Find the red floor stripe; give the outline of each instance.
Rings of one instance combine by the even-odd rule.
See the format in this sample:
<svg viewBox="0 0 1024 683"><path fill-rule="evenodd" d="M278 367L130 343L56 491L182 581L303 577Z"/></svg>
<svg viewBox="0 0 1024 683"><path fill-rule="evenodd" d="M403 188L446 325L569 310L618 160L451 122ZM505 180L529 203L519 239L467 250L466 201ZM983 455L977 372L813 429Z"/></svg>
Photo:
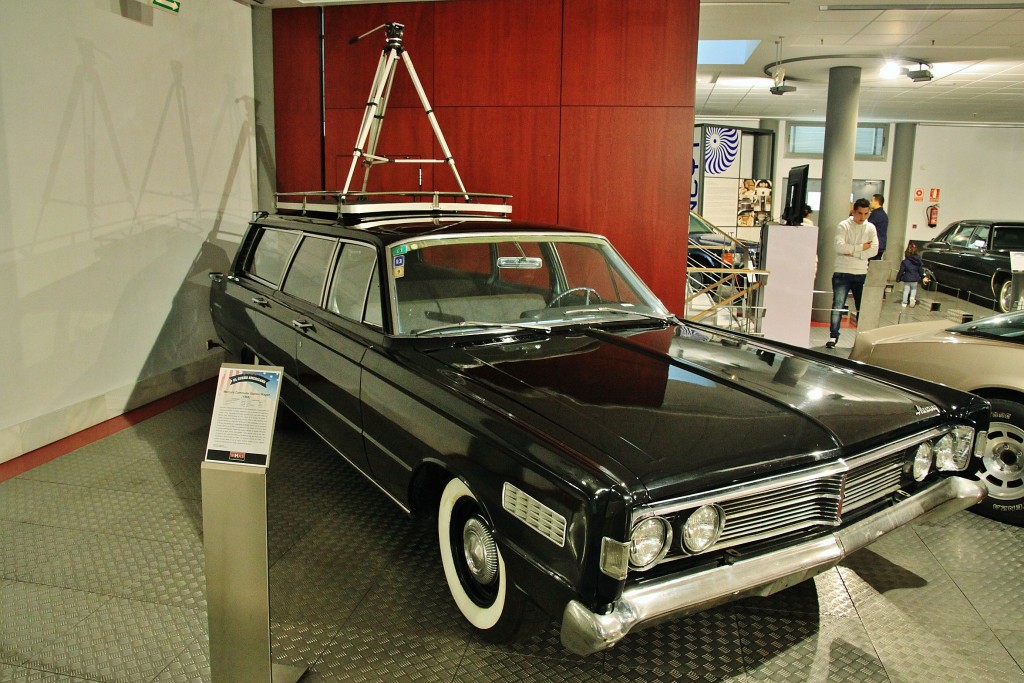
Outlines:
<svg viewBox="0 0 1024 683"><path fill-rule="evenodd" d="M144 421L193 398L213 390L217 380L213 378L162 398L47 445L0 464L0 483L88 444Z"/></svg>

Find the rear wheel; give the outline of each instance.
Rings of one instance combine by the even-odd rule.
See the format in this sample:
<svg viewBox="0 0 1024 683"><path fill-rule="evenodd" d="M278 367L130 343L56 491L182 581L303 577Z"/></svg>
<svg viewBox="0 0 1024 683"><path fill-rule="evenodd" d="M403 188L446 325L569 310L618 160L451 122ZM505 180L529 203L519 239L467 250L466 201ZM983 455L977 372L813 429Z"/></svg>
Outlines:
<svg viewBox="0 0 1024 683"><path fill-rule="evenodd" d="M976 472L978 479L987 485L988 493L986 499L972 509L981 515L1017 526L1024 526L1024 404L1000 399L990 399L992 407L992 420L989 427L987 443Z"/></svg>
<svg viewBox="0 0 1024 683"><path fill-rule="evenodd" d="M501 552L496 543L491 525L474 495L461 479L450 480L441 495L438 518L438 534L445 577L452 596L461 613L481 636L494 642L504 642L512 639L517 635L522 619L526 598L510 581Z"/></svg>

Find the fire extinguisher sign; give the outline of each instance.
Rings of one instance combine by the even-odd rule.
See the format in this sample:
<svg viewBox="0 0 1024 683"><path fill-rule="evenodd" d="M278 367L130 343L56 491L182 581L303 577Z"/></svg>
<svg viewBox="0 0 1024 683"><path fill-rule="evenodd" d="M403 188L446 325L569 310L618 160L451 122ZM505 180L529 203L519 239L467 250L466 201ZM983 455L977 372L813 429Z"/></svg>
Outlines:
<svg viewBox="0 0 1024 683"><path fill-rule="evenodd" d="M916 188L914 191L914 202L924 202L924 188Z"/></svg>
<svg viewBox="0 0 1024 683"><path fill-rule="evenodd" d="M940 188L936 188L932 187L934 188L930 188L929 195L929 202L938 202L940 199Z"/></svg>

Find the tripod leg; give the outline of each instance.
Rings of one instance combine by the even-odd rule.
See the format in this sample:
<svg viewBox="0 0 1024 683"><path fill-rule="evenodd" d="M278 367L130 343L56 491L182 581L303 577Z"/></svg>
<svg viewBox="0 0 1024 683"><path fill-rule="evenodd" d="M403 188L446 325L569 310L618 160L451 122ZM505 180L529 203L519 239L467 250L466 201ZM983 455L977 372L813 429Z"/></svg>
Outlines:
<svg viewBox="0 0 1024 683"><path fill-rule="evenodd" d="M353 153L353 157L347 177L342 192L343 196L348 193L354 171L359 159L364 155L364 146L372 128L379 127L379 121L375 116L380 104L385 89L389 88L398 57L395 50L385 49L381 54L370 95L363 117Z"/></svg>
<svg viewBox="0 0 1024 683"><path fill-rule="evenodd" d="M398 61L394 61L388 73L387 80L382 97L379 103L379 108L370 127L369 141L365 151L366 161L364 165L364 175L362 187L363 192L367 192L369 175L375 160L377 147L386 113Z"/></svg>
<svg viewBox="0 0 1024 683"><path fill-rule="evenodd" d="M402 58L408 70L413 84L443 153L445 162L451 169L459 189L468 202L469 198L464 185L455 165L454 160L438 124L436 118L420 82L408 52L402 52Z"/></svg>

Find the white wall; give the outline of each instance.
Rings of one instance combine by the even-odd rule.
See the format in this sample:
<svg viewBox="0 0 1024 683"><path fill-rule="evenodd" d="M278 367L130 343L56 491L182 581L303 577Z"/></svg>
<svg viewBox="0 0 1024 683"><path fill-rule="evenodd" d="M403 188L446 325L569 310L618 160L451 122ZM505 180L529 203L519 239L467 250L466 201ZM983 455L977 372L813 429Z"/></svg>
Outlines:
<svg viewBox="0 0 1024 683"><path fill-rule="evenodd" d="M220 359L206 351L204 342L212 334L207 305L208 271L225 268L255 203L251 9L231 0L184 2L180 15L169 14L137 0L3 0L0 27L0 364L3 374L0 408L0 462L11 458L212 375Z"/></svg>
<svg viewBox="0 0 1024 683"><path fill-rule="evenodd" d="M956 220L968 218L1021 219L1024 214L1021 209L1019 180L1024 169L1024 127L986 127L943 125L919 125L916 132L914 160L911 181L911 195L917 187L924 191L924 201L916 202L911 198L908 204L907 239L921 240L933 238L947 225ZM927 228L925 209L930 203L929 195L932 188L940 189L938 225L932 229Z"/></svg>

